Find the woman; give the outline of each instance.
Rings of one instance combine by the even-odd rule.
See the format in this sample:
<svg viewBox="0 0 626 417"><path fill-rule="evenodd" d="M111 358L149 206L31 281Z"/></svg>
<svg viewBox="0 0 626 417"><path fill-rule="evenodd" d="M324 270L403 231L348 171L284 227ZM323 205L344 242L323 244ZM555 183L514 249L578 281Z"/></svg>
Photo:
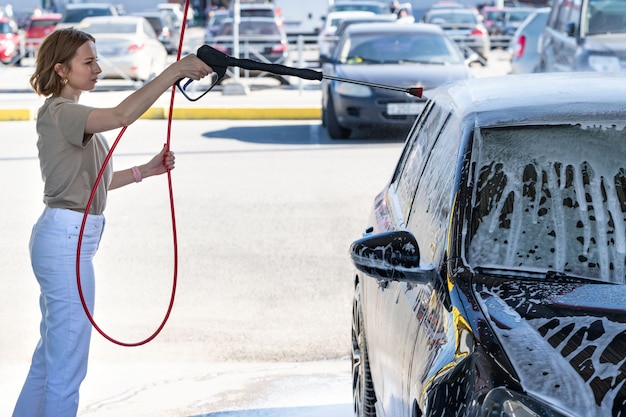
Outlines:
<svg viewBox="0 0 626 417"><path fill-rule="evenodd" d="M54 31L44 40L38 52L35 70L30 82L36 93L48 97L38 112L37 123L39 159L44 185L44 211L33 228L30 243L31 263L41 289L40 302L42 317L40 328L41 337L35 350L28 375L14 411L13 417L71 417L77 414L80 385L86 375L91 329L91 325L83 309L77 289L75 268L78 236L92 187L108 152L108 145L100 133L132 124L169 88L180 78L200 79L212 72L211 68L194 55L187 56L168 67L154 79L113 108L93 108L78 104L81 93L94 89L101 70L97 62L95 39L89 34L71 28ZM144 165L114 172L110 163L106 168L87 217L81 248L81 287L88 306L93 312L94 296L94 273L92 259L96 252L104 225L103 213L106 203L107 191L138 182L144 178L165 173L174 168L174 155L165 148Z"/></svg>

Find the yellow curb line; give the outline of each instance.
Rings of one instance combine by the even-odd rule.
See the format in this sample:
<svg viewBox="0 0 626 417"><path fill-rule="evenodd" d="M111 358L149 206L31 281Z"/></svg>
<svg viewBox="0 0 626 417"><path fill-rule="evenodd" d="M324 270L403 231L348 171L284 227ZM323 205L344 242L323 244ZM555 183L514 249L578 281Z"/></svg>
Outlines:
<svg viewBox="0 0 626 417"><path fill-rule="evenodd" d="M36 113L29 109L0 109L0 121L23 121L34 120Z"/></svg>
<svg viewBox="0 0 626 417"><path fill-rule="evenodd" d="M174 119L188 120L225 119L288 119L292 120L305 119L319 119L321 116L321 108L186 108L174 107L172 114ZM145 119L167 119L169 108L152 108L141 117Z"/></svg>
<svg viewBox="0 0 626 417"><path fill-rule="evenodd" d="M229 119L233 120L256 119L312 120L321 119L321 108L315 108L206 108L181 108L175 107L172 115L174 119L185 120L212 119ZM35 120L37 111L33 109L0 109L0 121L26 121ZM144 113L140 118L159 120L168 118L169 108L153 107Z"/></svg>

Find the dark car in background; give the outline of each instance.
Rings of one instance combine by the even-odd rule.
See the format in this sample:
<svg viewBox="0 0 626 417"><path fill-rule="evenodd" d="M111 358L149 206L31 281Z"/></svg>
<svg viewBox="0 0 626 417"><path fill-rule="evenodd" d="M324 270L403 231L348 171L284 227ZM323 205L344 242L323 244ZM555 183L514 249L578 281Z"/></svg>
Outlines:
<svg viewBox="0 0 626 417"><path fill-rule="evenodd" d="M289 54L287 37L283 29L273 17L248 17L239 19L239 57L272 64L290 65L291 61ZM210 40L211 46L216 49L229 55L234 55L233 46L233 33L234 25L233 19L226 19L222 23L216 36ZM288 79L282 76L268 73L251 72L248 75L255 76L266 76L276 78L283 84L289 84Z"/></svg>
<svg viewBox="0 0 626 417"><path fill-rule="evenodd" d="M583 0L577 3L556 1L553 5L545 30L541 37L540 50L540 65L541 71L594 71L605 72L624 71L626 67L626 0Z"/></svg>
<svg viewBox="0 0 626 417"><path fill-rule="evenodd" d="M446 82L470 77L469 66L456 44L448 38L440 27L427 24L369 23L350 25L341 38L331 59L323 63L322 72L328 76L361 81L368 83L392 85L400 88L421 87L427 91ZM403 92L325 79L322 82L322 121L331 139L348 139L354 129L385 129L387 138L404 136L424 107L425 99L409 95Z"/></svg>
<svg viewBox="0 0 626 417"><path fill-rule="evenodd" d="M475 9L461 8L436 8L428 11L423 18L424 22L438 25L442 27L446 34L458 44L462 50L471 50L477 53L486 62L491 46L489 34L479 14Z"/></svg>
<svg viewBox="0 0 626 417"><path fill-rule="evenodd" d="M180 41L181 31L180 27L177 27L169 14L158 10L153 11L145 11L134 13L132 15L145 17L146 18L156 33L158 39L166 49L169 55L178 51Z"/></svg>
<svg viewBox="0 0 626 417"><path fill-rule="evenodd" d="M622 417L626 398L624 355L626 348L626 101L626 84L620 74L531 74L478 78L448 84L428 93L429 101L410 132L390 181L375 198L363 235L349 247L355 265L352 334L353 393L355 416L557 417Z"/></svg>

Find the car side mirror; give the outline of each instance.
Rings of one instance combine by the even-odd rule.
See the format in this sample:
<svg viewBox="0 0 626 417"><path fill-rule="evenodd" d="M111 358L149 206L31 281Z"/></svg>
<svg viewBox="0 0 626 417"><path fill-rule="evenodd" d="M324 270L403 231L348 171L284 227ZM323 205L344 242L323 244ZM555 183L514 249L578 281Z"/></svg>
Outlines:
<svg viewBox="0 0 626 417"><path fill-rule="evenodd" d="M410 232L403 230L370 235L364 237L352 243L350 250L352 261L358 270L378 280L389 280L403 282L429 283L436 279L436 273L434 265L420 266L420 253L416 239Z"/></svg>
<svg viewBox="0 0 626 417"><path fill-rule="evenodd" d="M565 31L567 36L572 37L574 37L576 33L576 23L574 22L568 22L565 26Z"/></svg>

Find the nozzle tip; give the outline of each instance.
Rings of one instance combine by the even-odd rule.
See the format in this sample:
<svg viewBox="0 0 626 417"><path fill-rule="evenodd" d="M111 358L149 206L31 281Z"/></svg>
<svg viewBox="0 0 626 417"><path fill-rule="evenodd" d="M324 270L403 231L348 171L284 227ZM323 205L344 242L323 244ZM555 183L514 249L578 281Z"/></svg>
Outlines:
<svg viewBox="0 0 626 417"><path fill-rule="evenodd" d="M423 89L422 87L411 87L406 90L406 93L417 97L420 98L422 97Z"/></svg>

